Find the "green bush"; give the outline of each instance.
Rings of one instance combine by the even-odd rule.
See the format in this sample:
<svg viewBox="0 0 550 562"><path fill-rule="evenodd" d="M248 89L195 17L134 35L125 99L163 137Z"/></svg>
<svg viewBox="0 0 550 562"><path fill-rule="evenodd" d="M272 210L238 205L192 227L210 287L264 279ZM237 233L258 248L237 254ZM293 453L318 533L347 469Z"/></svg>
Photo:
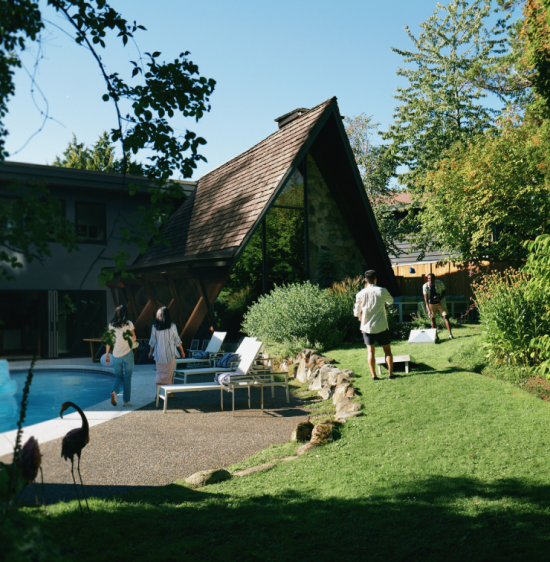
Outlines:
<svg viewBox="0 0 550 562"><path fill-rule="evenodd" d="M341 304L326 291L308 281L302 284L298 283L276 287L267 295L259 297L258 301L250 307L243 320L242 329L248 336L255 337L264 342L269 351L274 345L297 341L306 342L320 351L340 345L343 340L343 334L340 329L339 324L341 309ZM351 310L347 313L351 315Z"/></svg>
<svg viewBox="0 0 550 562"><path fill-rule="evenodd" d="M510 269L502 273L491 273L484 276L472 285L483 329L484 340L488 356L492 363L499 366L515 366L524 367L537 366L545 357L532 348L532 342L543 339L550 331L550 316L547 309L547 300L544 292L529 289L532 285L532 276L524 272Z"/></svg>

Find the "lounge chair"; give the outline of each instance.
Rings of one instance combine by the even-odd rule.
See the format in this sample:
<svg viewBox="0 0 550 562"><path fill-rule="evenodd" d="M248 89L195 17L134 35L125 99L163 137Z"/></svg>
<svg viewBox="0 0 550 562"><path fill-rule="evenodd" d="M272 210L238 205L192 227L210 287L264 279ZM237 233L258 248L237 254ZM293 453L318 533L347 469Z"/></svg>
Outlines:
<svg viewBox="0 0 550 562"><path fill-rule="evenodd" d="M201 340L196 339L192 339L190 347L188 350L188 354L193 354L191 353L195 352L199 351L200 341Z"/></svg>
<svg viewBox="0 0 550 562"><path fill-rule="evenodd" d="M201 351L206 351L207 348L210 342L210 340L203 340L202 347L201 346Z"/></svg>
<svg viewBox="0 0 550 562"><path fill-rule="evenodd" d="M176 359L176 371L180 365L188 365L192 363L203 364L211 364L213 359L219 354L219 351L227 333L225 332L214 332L214 333L205 350L204 351L208 352L210 355L208 359L198 359L190 357L183 359ZM199 350L195 350L196 353Z"/></svg>
<svg viewBox="0 0 550 562"><path fill-rule="evenodd" d="M158 408L159 399L164 399L164 405L163 411L166 413L169 393L174 393L195 391L220 390L221 394L221 406L223 410L223 391L231 392L234 394L236 388L248 386L249 390L249 407L250 405L250 386L260 386L260 381L253 384L249 382L256 377L249 377L246 379L231 382L225 386L216 382L165 385L157 385L156 405ZM246 377L263 343L251 338L245 338L238 350L241 355L238 367L234 372L235 376ZM219 369L206 369L194 370L193 374L202 374L206 373L213 374L228 372L228 369ZM234 409L234 395L233 397L233 411ZM263 393L262 395L262 408L263 406ZM188 370L187 374L191 374Z"/></svg>
<svg viewBox="0 0 550 562"><path fill-rule="evenodd" d="M183 379L185 385L187 382L187 376L190 375L213 374L213 375L224 372L235 370L242 360L244 351L249 342L255 341L255 338L245 338L235 353L241 357L239 363L233 364L231 368L227 367L218 367L214 365L209 367L195 368L190 367L185 369L185 362L190 363L199 362L199 360L193 359L177 361L174 376L174 381ZM184 363L184 369L178 369L178 363ZM210 359L206 360L200 360L200 362L210 362Z"/></svg>

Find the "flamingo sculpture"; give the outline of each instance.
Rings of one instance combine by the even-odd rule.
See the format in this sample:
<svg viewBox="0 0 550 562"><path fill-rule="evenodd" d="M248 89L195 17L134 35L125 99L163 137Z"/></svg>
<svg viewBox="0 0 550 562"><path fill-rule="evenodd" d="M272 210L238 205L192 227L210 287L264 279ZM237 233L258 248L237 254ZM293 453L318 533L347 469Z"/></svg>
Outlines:
<svg viewBox="0 0 550 562"><path fill-rule="evenodd" d="M62 446L61 455L66 460L71 459L71 471L76 493L80 508L81 513L83 513L82 507L74 474L74 455L76 454L78 458L78 463L77 468L80 479L85 500L89 512L89 507L80 471L80 460L82 450L90 440L89 433L89 427L87 419L82 409L72 402L64 402L61 407L60 413L60 417L63 418L63 414L68 408L73 407L80 415L82 419L82 427L69 431L64 437L62 441Z"/></svg>

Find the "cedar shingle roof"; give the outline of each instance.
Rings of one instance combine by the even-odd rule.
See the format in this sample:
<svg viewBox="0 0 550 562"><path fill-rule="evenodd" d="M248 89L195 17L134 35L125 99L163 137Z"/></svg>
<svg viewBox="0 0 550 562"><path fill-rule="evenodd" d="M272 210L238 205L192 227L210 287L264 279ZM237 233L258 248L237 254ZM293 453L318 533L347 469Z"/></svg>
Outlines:
<svg viewBox="0 0 550 562"><path fill-rule="evenodd" d="M331 98L302 115L250 149L210 172L200 179L195 190L181 206L176 210L163 230L164 237L170 241L170 246L159 244L153 246L135 261L137 265L192 256L206 253L238 248L253 227L273 195L318 121L336 98Z"/></svg>

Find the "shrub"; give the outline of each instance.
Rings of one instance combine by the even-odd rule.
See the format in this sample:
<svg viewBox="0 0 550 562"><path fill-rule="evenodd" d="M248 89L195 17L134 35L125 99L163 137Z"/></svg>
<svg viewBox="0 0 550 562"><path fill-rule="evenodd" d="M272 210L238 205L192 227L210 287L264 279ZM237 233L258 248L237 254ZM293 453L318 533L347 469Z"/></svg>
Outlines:
<svg viewBox="0 0 550 562"><path fill-rule="evenodd" d="M340 345L343 340L343 335L338 327L340 305L328 292L309 282L301 284L297 283L275 287L268 295L262 296L250 307L243 320L242 329L248 335L262 340L269 351L276 344L284 344L289 342L306 341L320 351Z"/></svg>
<svg viewBox="0 0 550 562"><path fill-rule="evenodd" d="M530 347L533 340L538 340L550 332L550 315L548 315L546 297L542 291L529 290L533 277L525 272L509 269L502 273L489 273L472 284L476 303L484 330L484 339L489 359L497 365L526 367L536 365L544 359Z"/></svg>
<svg viewBox="0 0 550 562"><path fill-rule="evenodd" d="M349 277L340 282L335 283L327 290L337 304L337 317L335 320L338 330L342 333L343 341L355 341L359 335L359 323L357 318L353 316L353 311L355 304L356 294L362 290L364 286L364 282L362 276L358 276L353 278Z"/></svg>

